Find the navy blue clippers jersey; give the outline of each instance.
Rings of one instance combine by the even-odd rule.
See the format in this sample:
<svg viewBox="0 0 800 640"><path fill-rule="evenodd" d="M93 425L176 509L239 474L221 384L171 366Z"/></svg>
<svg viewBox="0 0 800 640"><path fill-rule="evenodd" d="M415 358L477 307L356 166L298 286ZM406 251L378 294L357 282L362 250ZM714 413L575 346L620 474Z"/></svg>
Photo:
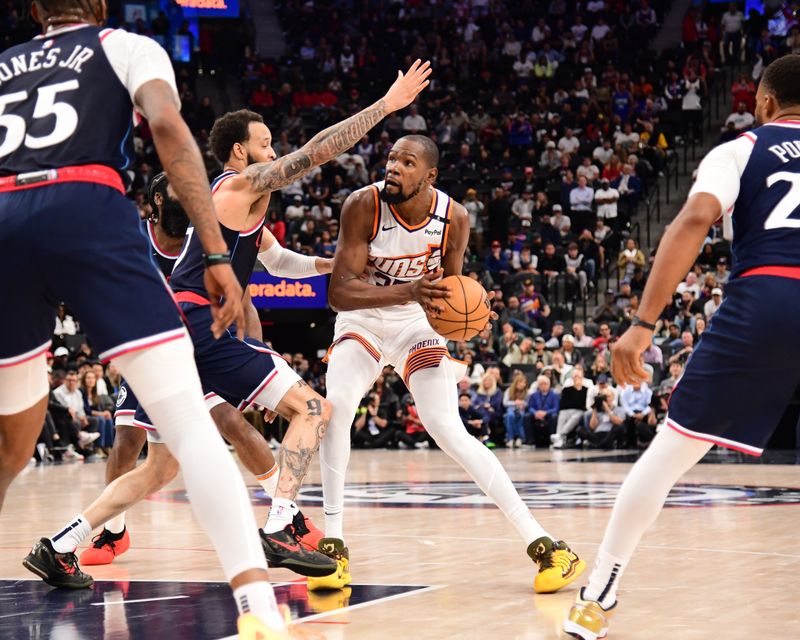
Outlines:
<svg viewBox="0 0 800 640"><path fill-rule="evenodd" d="M762 126L744 135L752 144L752 150L740 178L740 185L732 216L734 235L732 246L733 261L732 276L737 276L752 268L763 266L800 266L800 123L776 123Z"/></svg>
<svg viewBox="0 0 800 640"><path fill-rule="evenodd" d="M158 244L153 223L148 219L142 221L142 230L147 237L150 244L150 252L153 259L161 272L167 280L169 280L180 253L170 254L164 251Z"/></svg>
<svg viewBox="0 0 800 640"><path fill-rule="evenodd" d="M170 282L173 291L178 292L186 291L195 293L205 298L208 298L203 279L204 273L203 248L199 238L194 232L194 227L190 226L187 231L187 238L180 256L177 261ZM231 265L242 288L246 287L250 279L259 250L262 230L265 222L265 217L252 229L238 231L230 229L220 224L221 231L231 254ZM212 194L225 179L235 175L236 171L227 171L218 176L211 184Z"/></svg>
<svg viewBox="0 0 800 640"><path fill-rule="evenodd" d="M117 169L127 181L125 171L134 156L132 146L133 106L128 92L114 71L101 45L101 36L113 32L100 27L87 26L51 35L41 36L0 53L0 101L2 105L3 125L0 129L0 176L74 165L99 164Z"/></svg>

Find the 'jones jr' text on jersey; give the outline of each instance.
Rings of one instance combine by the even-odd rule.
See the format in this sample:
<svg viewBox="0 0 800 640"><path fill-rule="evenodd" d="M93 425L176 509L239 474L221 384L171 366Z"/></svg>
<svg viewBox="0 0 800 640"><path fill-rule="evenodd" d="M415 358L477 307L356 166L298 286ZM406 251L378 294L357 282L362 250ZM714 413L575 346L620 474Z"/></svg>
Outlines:
<svg viewBox="0 0 800 640"><path fill-rule="evenodd" d="M61 48L54 46L46 50L34 51L13 56L8 62L0 62L0 87L10 80L23 74L36 72L50 69L57 65L63 69L68 69L80 74L84 63L94 56L94 50L77 44L71 51L63 52Z"/></svg>

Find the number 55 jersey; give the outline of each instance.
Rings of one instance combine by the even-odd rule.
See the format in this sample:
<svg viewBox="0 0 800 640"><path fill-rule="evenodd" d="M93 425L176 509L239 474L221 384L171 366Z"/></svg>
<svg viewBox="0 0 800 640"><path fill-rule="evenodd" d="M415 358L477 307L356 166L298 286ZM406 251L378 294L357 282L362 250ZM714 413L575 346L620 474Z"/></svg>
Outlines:
<svg viewBox="0 0 800 640"><path fill-rule="evenodd" d="M147 81L157 79L167 82L177 94L173 71L164 50L152 39L123 31L83 25L75 25L54 30L0 54L0 176L77 165L103 165L117 170L127 184L128 178L125 170L131 167L134 158L132 140L135 92Z"/></svg>

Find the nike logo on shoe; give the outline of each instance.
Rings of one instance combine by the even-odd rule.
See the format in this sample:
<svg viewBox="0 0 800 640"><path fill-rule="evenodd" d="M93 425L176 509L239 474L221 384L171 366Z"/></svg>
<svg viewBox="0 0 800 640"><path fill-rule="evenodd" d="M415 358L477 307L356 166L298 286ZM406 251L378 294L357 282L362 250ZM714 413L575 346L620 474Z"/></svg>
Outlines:
<svg viewBox="0 0 800 640"><path fill-rule="evenodd" d="M59 558L55 558L63 570L67 573L71 575L75 574L76 570L75 566L70 565Z"/></svg>
<svg viewBox="0 0 800 640"><path fill-rule="evenodd" d="M298 543L293 544L289 544L285 543L273 538L269 539L270 544L274 544L279 546L287 550L292 552L296 552L300 550L300 547Z"/></svg>

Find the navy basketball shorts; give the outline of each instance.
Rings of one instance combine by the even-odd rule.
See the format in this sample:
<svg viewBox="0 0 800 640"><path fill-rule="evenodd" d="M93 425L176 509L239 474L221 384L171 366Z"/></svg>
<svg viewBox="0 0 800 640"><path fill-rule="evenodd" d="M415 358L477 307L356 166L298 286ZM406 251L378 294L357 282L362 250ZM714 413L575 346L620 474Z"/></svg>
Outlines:
<svg viewBox="0 0 800 640"><path fill-rule="evenodd" d="M117 356L185 336L185 329L163 278L149 256L148 243L140 228L138 213L134 205L117 190L104 185L84 182L64 182L15 191L0 192L0 265L3 281L3 295L9 305L0 316L0 364L9 366L35 357L49 345L55 324L56 306L62 301L69 307L86 331L99 357L105 362Z"/></svg>
<svg viewBox="0 0 800 640"><path fill-rule="evenodd" d="M800 314L800 280L773 276L747 276L735 279L726 286L726 297L699 341L670 399L666 426L684 435L756 456L760 455L776 428L800 380L797 364L800 360L800 334L796 321Z"/></svg>

